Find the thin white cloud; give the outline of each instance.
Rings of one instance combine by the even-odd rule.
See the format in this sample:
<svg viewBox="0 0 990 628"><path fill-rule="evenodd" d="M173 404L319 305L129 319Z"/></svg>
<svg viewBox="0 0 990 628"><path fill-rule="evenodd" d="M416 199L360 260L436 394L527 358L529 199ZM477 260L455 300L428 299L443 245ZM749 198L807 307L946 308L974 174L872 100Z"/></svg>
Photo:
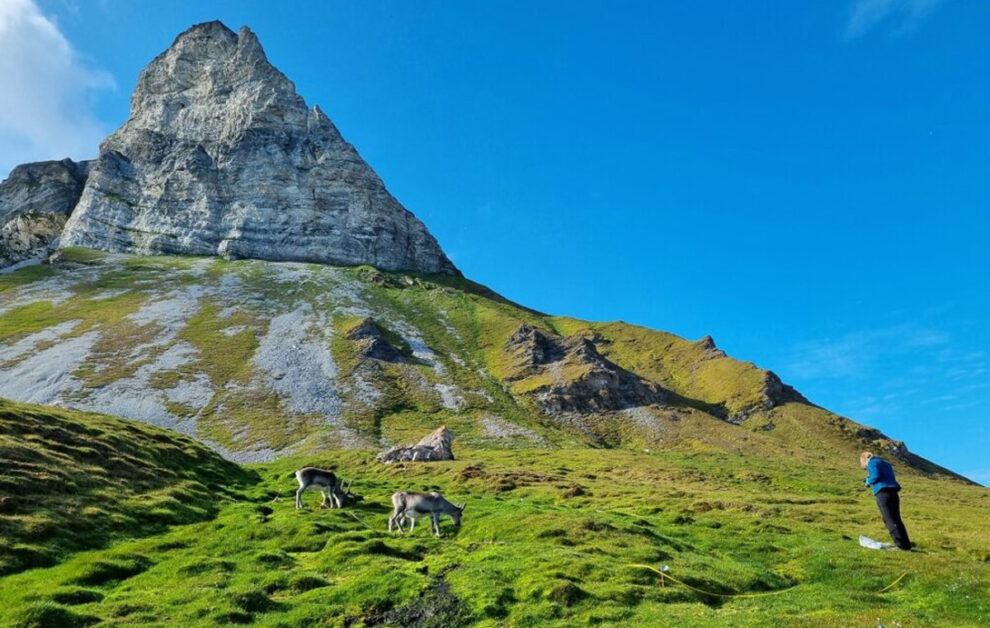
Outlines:
<svg viewBox="0 0 990 628"><path fill-rule="evenodd" d="M903 324L885 328L847 333L837 338L809 341L798 344L792 351L786 367L786 372L799 379L814 379L845 378L859 375L870 370L876 362L893 357L916 354L920 352L949 356L956 354L947 348L949 337L940 332L910 324Z"/></svg>
<svg viewBox="0 0 990 628"><path fill-rule="evenodd" d="M33 0L0 0L0 178L4 178L13 166L23 162L71 157L79 160L97 155L99 142L106 134L106 129L94 113L93 99L100 90L113 88L114 83L109 73L85 64L52 19L44 15Z"/></svg>
<svg viewBox="0 0 990 628"><path fill-rule="evenodd" d="M857 38L875 29L883 27L892 29L895 34L904 34L914 29L941 4L947 0L856 0L852 6L849 19L846 25L846 37L850 39Z"/></svg>

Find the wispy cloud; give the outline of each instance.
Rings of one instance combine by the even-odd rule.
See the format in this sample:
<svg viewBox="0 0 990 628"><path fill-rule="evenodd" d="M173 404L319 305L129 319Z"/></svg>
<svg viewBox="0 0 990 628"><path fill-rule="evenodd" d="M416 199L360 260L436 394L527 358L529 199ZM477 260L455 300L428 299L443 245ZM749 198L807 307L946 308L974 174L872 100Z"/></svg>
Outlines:
<svg viewBox="0 0 990 628"><path fill-rule="evenodd" d="M921 434L934 416L946 420L978 423L990 408L990 384L985 375L988 371L988 352L973 347L974 338L965 324L941 318L937 328L914 322L846 333L836 337L804 341L785 349L780 358L778 373L789 383L808 394L815 401L858 420L891 428L900 422Z"/></svg>
<svg viewBox="0 0 990 628"><path fill-rule="evenodd" d="M804 342L794 347L787 365L787 372L800 379L844 378L856 376L868 371L878 361L922 351L934 353L940 361L955 357L955 352L948 347L949 338L945 333L911 324L902 324L885 328L852 332L838 337Z"/></svg>
<svg viewBox="0 0 990 628"><path fill-rule="evenodd" d="M4 177L15 164L29 161L67 157L80 158L95 156L106 129L93 112L93 98L97 92L114 87L112 77L106 72L84 63L53 20L43 14L34 0L0 0L0 178Z"/></svg>
<svg viewBox="0 0 990 628"><path fill-rule="evenodd" d="M900 35L911 31L915 28L940 5L949 0L856 0L852 5L850 15L846 27L845 35L849 40L859 37L877 28L883 27L892 29L895 34Z"/></svg>

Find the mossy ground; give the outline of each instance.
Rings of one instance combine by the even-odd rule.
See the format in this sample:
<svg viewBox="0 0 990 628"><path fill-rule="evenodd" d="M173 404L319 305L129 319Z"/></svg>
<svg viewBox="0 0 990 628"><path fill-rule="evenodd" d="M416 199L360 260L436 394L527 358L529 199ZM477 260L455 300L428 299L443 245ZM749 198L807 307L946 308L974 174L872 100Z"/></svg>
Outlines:
<svg viewBox="0 0 990 628"><path fill-rule="evenodd" d="M885 539L885 531L854 460L812 466L790 458L771 459L726 453L648 453L625 450L457 449L457 462L387 466L376 463L372 452L327 452L318 457L288 459L238 470L179 435L117 419L6 403L0 443L21 462L2 467L4 486L16 488L17 519L51 519L44 534L25 532L55 563L0 577L0 625L47 626L229 625L290 626L562 626L595 625L660 626L875 626L878 617L888 626L982 626L990 614L989 491L955 480L931 479L901 468L904 516L919 552L865 551L855 541L859 534ZM467 507L461 529L444 520L444 538L432 539L424 522L405 538L386 533L390 494L399 489L437 490ZM292 471L307 463L336 468L361 498L341 510L319 511L317 493L306 493L304 510L294 509ZM755 597L718 597L694 592L629 564L669 565L671 574L699 589L728 596L772 593ZM87 506L109 512L114 520L88 519ZM149 508L173 513L141 524ZM70 495L60 490L66 478L77 483ZM906 573L890 591L879 592ZM182 506L196 512L177 516Z"/></svg>
<svg viewBox="0 0 990 628"><path fill-rule="evenodd" d="M54 564L69 552L102 546L118 538L161 532L171 525L206 519L216 515L221 505L215 498L231 490L252 475L191 439L134 422L101 416L26 404L19 404L0 399L0 575Z"/></svg>

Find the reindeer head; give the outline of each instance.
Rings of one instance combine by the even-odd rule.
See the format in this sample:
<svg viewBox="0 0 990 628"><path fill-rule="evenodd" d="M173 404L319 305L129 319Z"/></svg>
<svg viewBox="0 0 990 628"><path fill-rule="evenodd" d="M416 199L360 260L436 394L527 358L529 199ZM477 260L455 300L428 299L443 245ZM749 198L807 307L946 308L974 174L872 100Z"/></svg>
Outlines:
<svg viewBox="0 0 990 628"><path fill-rule="evenodd" d="M353 479L345 485L342 479L335 486L333 490L335 495L338 499L342 507L347 499L353 499L355 496L351 493L350 488L353 482Z"/></svg>
<svg viewBox="0 0 990 628"><path fill-rule="evenodd" d="M456 526L460 526L463 513L466 506L466 503L459 506L454 503L455 511L451 515L453 521Z"/></svg>

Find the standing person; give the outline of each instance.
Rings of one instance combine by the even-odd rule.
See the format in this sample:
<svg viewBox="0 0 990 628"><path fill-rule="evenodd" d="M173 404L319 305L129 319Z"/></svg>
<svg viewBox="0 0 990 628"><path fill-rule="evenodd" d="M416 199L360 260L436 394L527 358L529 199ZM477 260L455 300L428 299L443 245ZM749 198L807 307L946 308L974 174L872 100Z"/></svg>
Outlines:
<svg viewBox="0 0 990 628"><path fill-rule="evenodd" d="M872 489L884 522L896 547L902 550L910 550L912 546L900 514L899 492L901 487L896 481L893 467L886 461L868 451L862 453L860 459L861 468L868 469L869 475L863 482Z"/></svg>

